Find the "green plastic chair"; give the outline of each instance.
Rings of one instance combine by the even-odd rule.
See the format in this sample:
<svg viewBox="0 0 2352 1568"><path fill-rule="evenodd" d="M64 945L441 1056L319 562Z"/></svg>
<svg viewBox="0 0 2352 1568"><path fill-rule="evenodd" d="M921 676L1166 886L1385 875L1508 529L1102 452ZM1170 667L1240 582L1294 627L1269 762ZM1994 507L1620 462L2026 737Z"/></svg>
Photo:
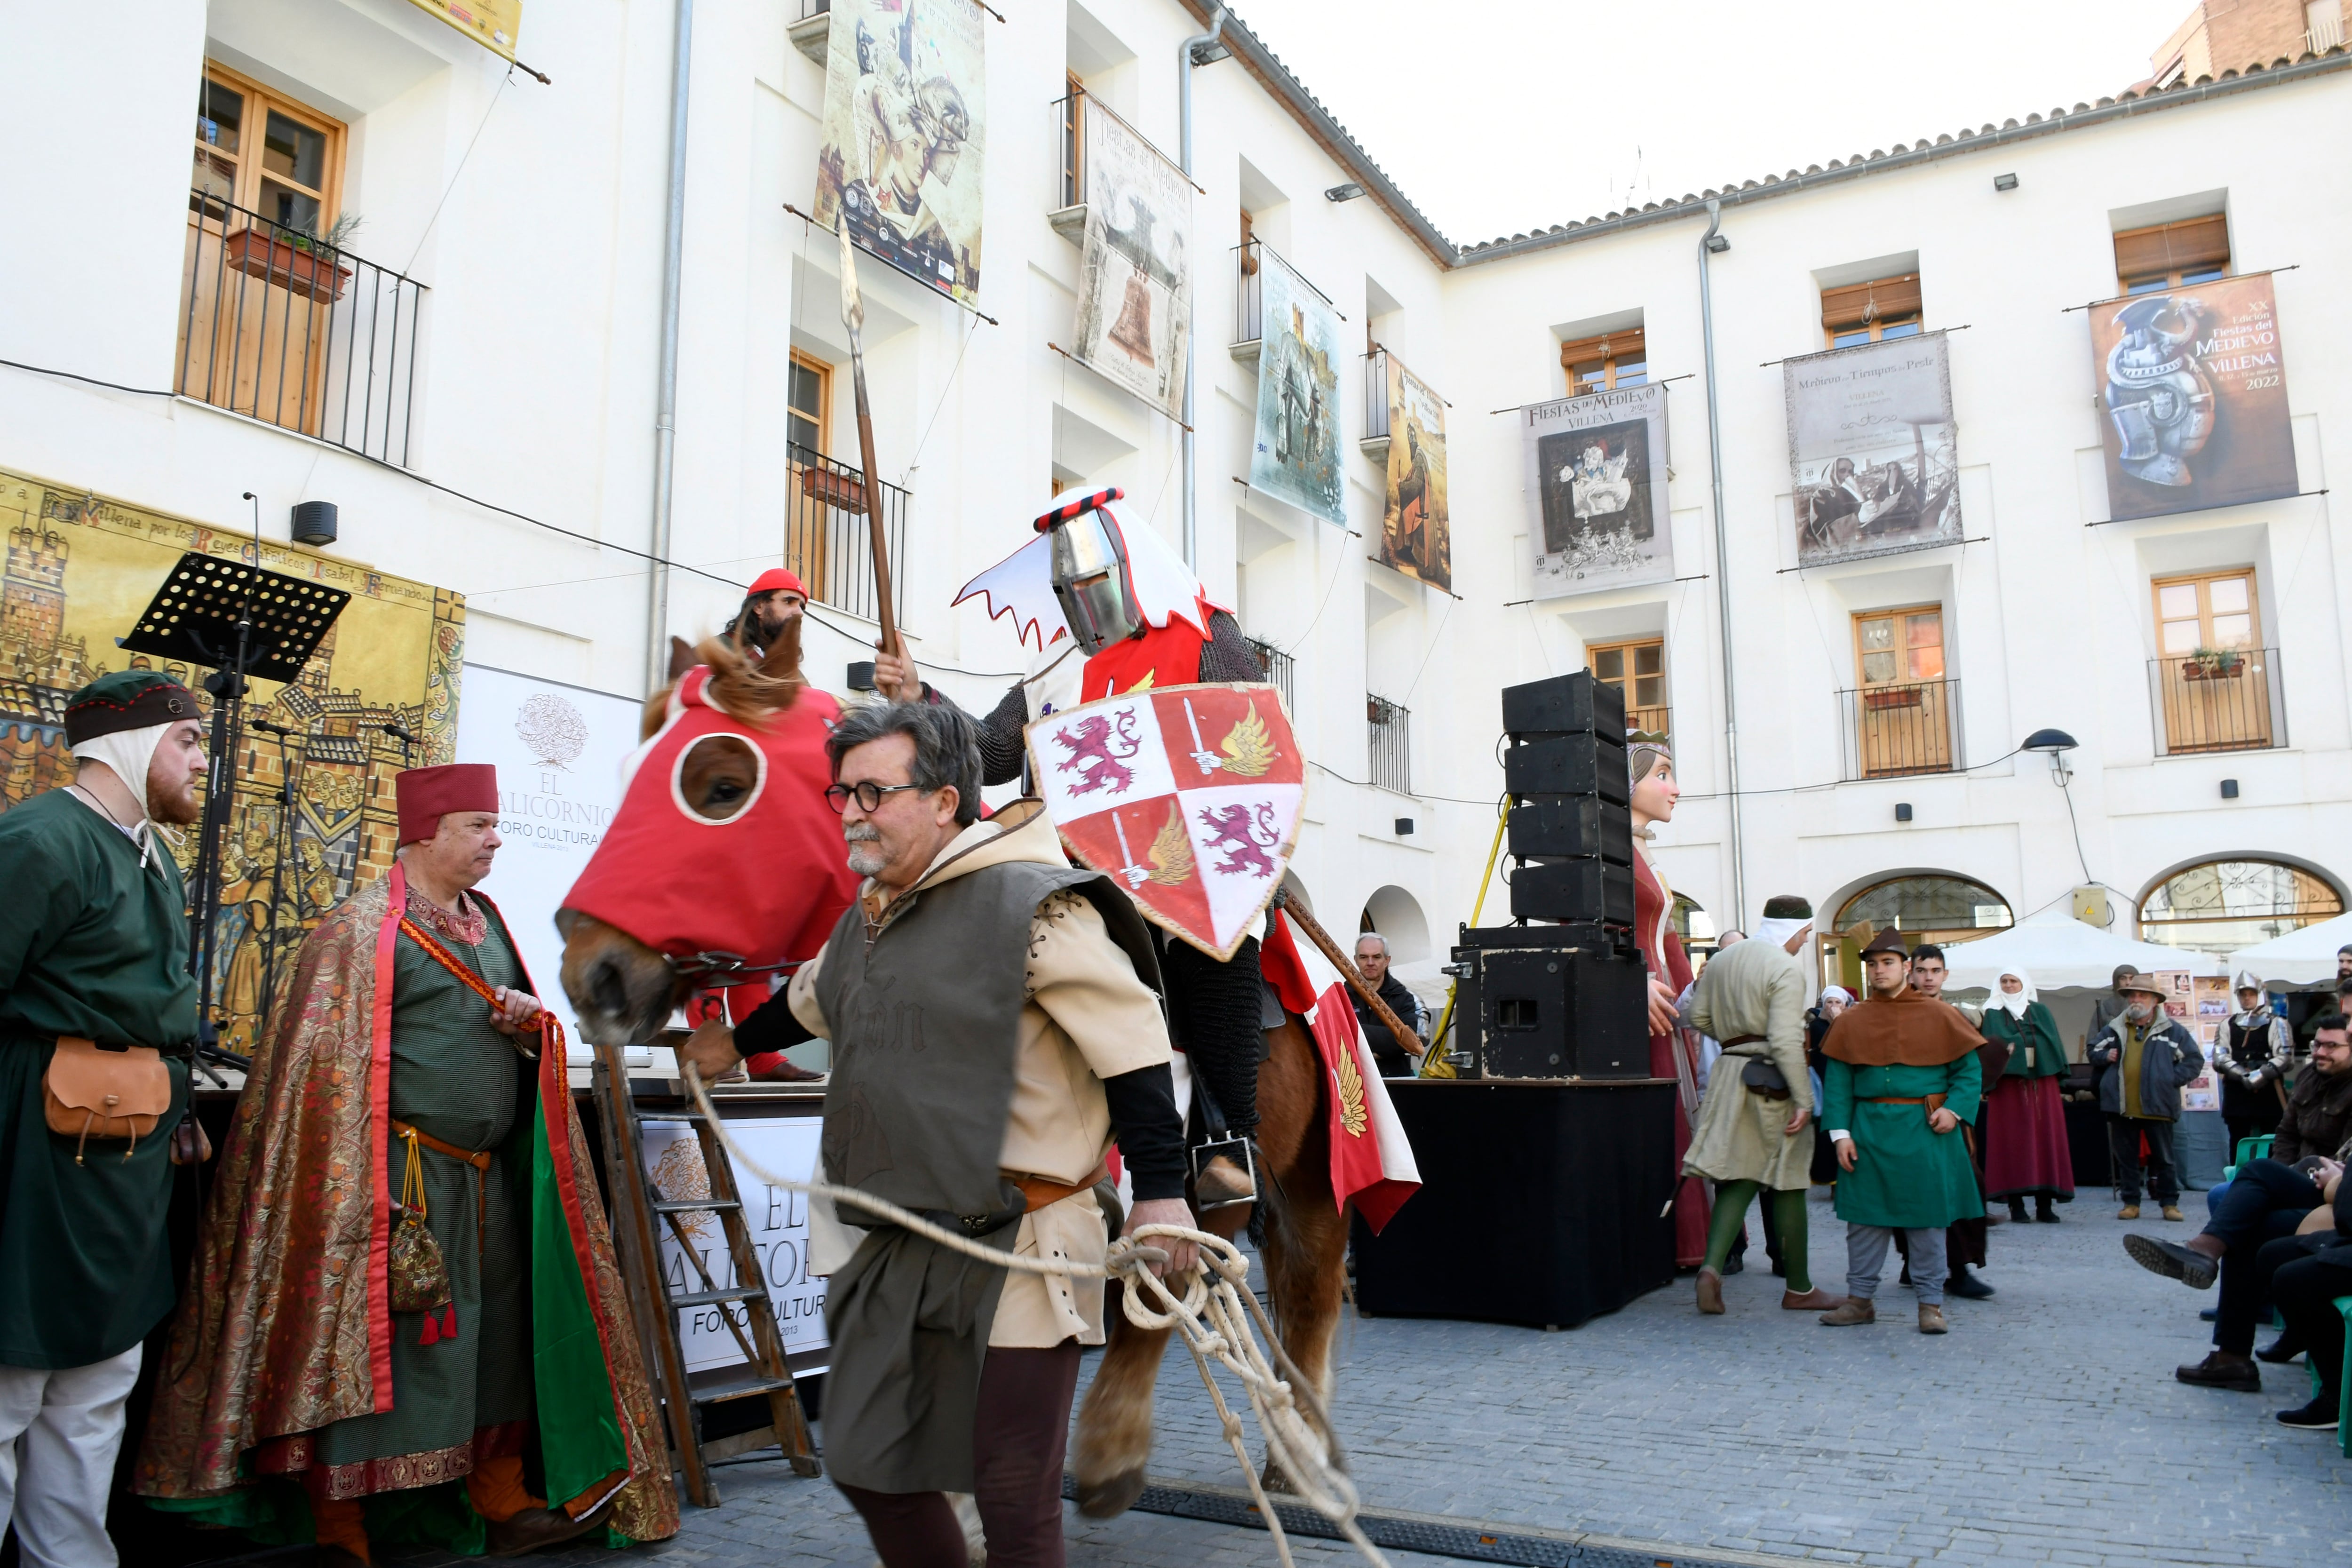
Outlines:
<svg viewBox="0 0 2352 1568"><path fill-rule="evenodd" d="M2339 1451L2348 1458L2352 1458L2352 1296L2336 1298L2335 1306L2348 1325L2344 1369L2339 1384L2339 1415L2338 1436ZM2317 1378L2315 1373L2315 1393Z"/></svg>
<svg viewBox="0 0 2352 1568"><path fill-rule="evenodd" d="M2249 1135L2240 1141L2233 1156L2233 1162L2223 1173L2224 1182L2233 1180L2238 1170L2253 1160L2268 1156L2274 1142L2274 1134Z"/></svg>

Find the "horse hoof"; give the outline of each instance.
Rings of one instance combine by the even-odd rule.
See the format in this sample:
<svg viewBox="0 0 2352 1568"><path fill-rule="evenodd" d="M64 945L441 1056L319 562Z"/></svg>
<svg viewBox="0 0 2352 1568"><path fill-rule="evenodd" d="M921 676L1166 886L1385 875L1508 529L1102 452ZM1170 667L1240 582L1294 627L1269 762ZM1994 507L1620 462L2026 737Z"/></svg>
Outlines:
<svg viewBox="0 0 2352 1568"><path fill-rule="evenodd" d="M1116 1517L1129 1510L1139 1497L1146 1484L1145 1470L1139 1466L1095 1481L1079 1479L1076 1487L1076 1501L1082 1514L1091 1518L1103 1519Z"/></svg>
<svg viewBox="0 0 2352 1568"><path fill-rule="evenodd" d="M1270 1493L1292 1494L1296 1490L1282 1469L1269 1458L1263 1467L1260 1479L1261 1489Z"/></svg>

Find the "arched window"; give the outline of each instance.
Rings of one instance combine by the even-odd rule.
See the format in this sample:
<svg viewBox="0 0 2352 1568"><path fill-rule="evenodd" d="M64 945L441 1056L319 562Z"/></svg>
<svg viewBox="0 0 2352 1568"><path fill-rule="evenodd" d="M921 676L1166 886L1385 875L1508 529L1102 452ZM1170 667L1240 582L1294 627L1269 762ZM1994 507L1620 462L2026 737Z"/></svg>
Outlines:
<svg viewBox="0 0 2352 1568"><path fill-rule="evenodd" d="M2344 912L2343 900L2325 879L2300 868L2268 860L2234 859L2207 862L2172 873L2147 893L2140 906L2141 934L2144 941L2222 955Z"/></svg>
<svg viewBox="0 0 2352 1568"><path fill-rule="evenodd" d="M1927 873L1893 878L1866 888L1848 900L1827 929L1816 929L1823 976L1862 993L1860 948L1873 934L1893 926L1913 949L1925 942L1946 947L1991 934L2014 923L2011 910L2000 895L1979 882L1953 876Z"/></svg>
<svg viewBox="0 0 2352 1568"><path fill-rule="evenodd" d="M1391 885L1381 888L1372 894L1360 918L1360 932L1376 932L1387 939L1392 961L1400 965L1415 963L1431 956L1429 924L1416 900L1406 889Z"/></svg>

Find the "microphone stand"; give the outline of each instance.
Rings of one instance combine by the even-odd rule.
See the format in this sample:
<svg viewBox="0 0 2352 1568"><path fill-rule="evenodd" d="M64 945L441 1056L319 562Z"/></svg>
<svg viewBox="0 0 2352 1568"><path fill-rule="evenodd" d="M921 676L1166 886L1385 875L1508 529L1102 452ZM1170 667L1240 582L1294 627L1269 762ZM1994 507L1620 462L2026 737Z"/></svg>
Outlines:
<svg viewBox="0 0 2352 1568"><path fill-rule="evenodd" d="M284 879L287 859L293 847L292 822L297 794L290 755L290 730L266 719L256 719L253 727L276 736L280 749L281 782L278 795L280 814L270 875L271 892L268 904L271 926L263 942L264 983L257 1029L257 1041L266 1029L275 994L275 958L280 925L278 907L285 892ZM303 894L299 870L294 889L298 928L301 922Z"/></svg>

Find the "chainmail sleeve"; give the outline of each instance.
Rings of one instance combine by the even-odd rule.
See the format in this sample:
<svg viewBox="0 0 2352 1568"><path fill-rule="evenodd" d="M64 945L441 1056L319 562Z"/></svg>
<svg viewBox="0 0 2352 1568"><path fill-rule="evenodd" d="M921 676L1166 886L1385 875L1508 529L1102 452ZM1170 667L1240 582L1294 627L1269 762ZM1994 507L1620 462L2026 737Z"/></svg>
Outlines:
<svg viewBox="0 0 2352 1568"><path fill-rule="evenodd" d="M1210 639L1202 647L1199 679L1203 682L1263 682L1268 679L1266 669L1250 646L1234 617L1224 611L1215 611L1210 620Z"/></svg>

